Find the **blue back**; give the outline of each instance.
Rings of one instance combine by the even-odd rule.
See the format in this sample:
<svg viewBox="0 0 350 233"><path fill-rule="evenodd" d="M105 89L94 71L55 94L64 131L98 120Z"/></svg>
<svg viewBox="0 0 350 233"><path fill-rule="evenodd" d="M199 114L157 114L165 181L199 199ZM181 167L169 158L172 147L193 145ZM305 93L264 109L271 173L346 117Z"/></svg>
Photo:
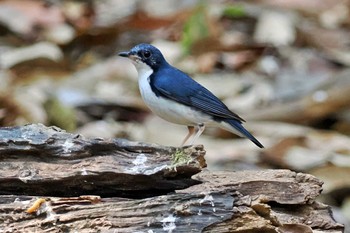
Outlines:
<svg viewBox="0 0 350 233"><path fill-rule="evenodd" d="M164 97L191 107L197 110L210 115L214 118L222 118L222 120L227 119L234 119L240 122L245 121L234 113L230 111L224 103L208 90L188 76L188 75L166 63L153 72L150 78L150 84L152 89L156 94L158 96Z"/></svg>

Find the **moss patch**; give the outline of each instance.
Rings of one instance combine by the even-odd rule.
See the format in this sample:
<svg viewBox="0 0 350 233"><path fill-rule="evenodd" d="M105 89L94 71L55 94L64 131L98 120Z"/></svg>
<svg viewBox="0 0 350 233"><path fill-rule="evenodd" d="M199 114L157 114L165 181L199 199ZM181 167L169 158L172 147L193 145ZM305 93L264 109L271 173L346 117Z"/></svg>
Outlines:
<svg viewBox="0 0 350 233"><path fill-rule="evenodd" d="M172 165L176 166L177 165L187 164L187 163L191 161L191 157L189 156L182 150L177 149L173 155L172 156Z"/></svg>

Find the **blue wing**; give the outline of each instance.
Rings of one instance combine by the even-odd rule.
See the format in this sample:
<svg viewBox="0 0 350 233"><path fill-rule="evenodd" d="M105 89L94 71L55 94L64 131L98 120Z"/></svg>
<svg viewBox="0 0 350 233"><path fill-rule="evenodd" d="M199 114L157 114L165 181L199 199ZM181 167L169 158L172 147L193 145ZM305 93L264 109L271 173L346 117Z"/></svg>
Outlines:
<svg viewBox="0 0 350 233"><path fill-rule="evenodd" d="M195 109L203 112L212 116L227 119L234 119L240 122L245 121L236 114L229 110L225 104L208 90L195 81L187 75L178 69L174 68L169 65L166 67L157 71L151 75L150 80L150 84L153 90L156 94L194 108Z"/></svg>

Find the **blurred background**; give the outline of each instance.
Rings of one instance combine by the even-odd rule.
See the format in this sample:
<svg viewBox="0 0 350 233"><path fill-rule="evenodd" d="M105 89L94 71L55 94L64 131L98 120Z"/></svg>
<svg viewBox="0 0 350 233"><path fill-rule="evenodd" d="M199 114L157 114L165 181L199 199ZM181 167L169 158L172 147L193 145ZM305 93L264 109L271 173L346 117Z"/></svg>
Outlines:
<svg viewBox="0 0 350 233"><path fill-rule="evenodd" d="M189 74L223 100L228 106L248 122L244 125L266 146L263 151L246 139L241 139L221 129L207 129L196 143L205 145L207 162L209 170L229 170L283 168L313 174L325 182L321 201L333 206L338 221L348 225L350 217L350 5L350 0L262 0L258 1L140 0L91 0L87 1L69 0L9 0L0 2L0 127L37 123L58 126L70 132L79 133L87 137L119 137L140 141L172 146L179 146L187 133L187 128L166 122L150 113L140 98L136 70L129 60L117 56L117 52L126 51L138 43L151 43L160 49L170 63Z"/></svg>

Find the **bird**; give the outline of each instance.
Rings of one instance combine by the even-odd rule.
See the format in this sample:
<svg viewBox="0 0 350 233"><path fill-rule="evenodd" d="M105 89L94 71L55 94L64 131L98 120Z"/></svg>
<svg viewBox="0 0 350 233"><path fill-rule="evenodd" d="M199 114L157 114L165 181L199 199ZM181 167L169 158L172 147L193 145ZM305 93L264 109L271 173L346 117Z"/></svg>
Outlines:
<svg viewBox="0 0 350 233"><path fill-rule="evenodd" d="M206 126L214 126L222 128L239 136L249 138L257 147L265 148L249 131L244 128L243 123L246 121L230 110L222 101L206 88L197 82L185 73L169 64L164 57L160 50L154 46L146 43L142 43L135 46L128 51L118 53L119 56L129 58L136 68L138 75L138 82L141 95L144 101L153 113L166 120L173 123L187 126L188 133L182 142L181 146L184 146L188 140L192 137L189 145L193 145L198 138L203 132Z"/></svg>

